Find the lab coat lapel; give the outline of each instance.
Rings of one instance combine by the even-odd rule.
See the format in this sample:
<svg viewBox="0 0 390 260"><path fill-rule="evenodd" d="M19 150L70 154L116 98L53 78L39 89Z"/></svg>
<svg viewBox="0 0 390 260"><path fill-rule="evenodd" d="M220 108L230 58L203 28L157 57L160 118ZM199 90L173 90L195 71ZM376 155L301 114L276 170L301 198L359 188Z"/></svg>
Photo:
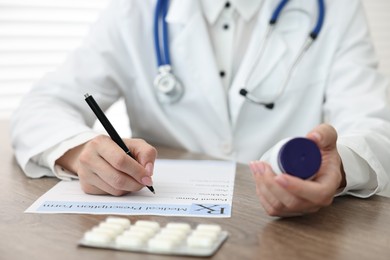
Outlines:
<svg viewBox="0 0 390 260"><path fill-rule="evenodd" d="M184 86L188 91L200 89L203 93L205 101L209 103L212 108L217 115L219 119L222 119L224 124L230 126L226 98L226 93L221 80L220 80L214 55L205 20L202 14L199 1L193 0L177 0L172 2L171 6L166 19L169 24L170 28L176 28L176 33L172 32L173 37L171 40L171 54L173 67L176 73L182 77Z"/></svg>
<svg viewBox="0 0 390 260"><path fill-rule="evenodd" d="M254 27L254 31L246 53L241 65L233 81L233 83L229 92L230 114L234 126L244 101L246 102L244 97L239 94L240 89L244 87L249 91L260 86L263 81L282 58L286 50L286 45L281 35L273 33L272 38L269 42L260 61L257 62L257 58L259 50L264 43L265 36L268 26L270 15L272 11L268 1L263 7L261 12L259 12L256 25ZM251 76L247 74L249 74L252 69L253 73ZM244 85L247 80L247 84L245 87Z"/></svg>
<svg viewBox="0 0 390 260"><path fill-rule="evenodd" d="M236 123L242 106L246 100L239 93L240 89L244 87L249 91L251 91L262 86L263 81L268 77L279 63L283 62L289 48L288 44L284 38L284 34L288 32L292 32L300 29L300 21L292 20L292 23L283 23L283 26L279 26L272 34L269 40L262 58L254 65L254 62L258 58L257 54L259 50L264 43L265 36L271 14L275 7L275 3L269 3L272 1L267 1L260 12L256 26L254 28L254 32L246 54L230 89L229 96L230 113L233 126ZM290 14L297 11L303 14L312 14L315 10L314 6L306 1L303 2L298 0L288 3L282 14L283 19L288 18L286 14ZM306 32L298 37L303 41L305 40ZM248 79L248 74L252 69L255 65L253 73ZM285 75L277 75L280 77L285 77ZM285 64L286 68L291 64ZM244 86L246 80L248 85Z"/></svg>

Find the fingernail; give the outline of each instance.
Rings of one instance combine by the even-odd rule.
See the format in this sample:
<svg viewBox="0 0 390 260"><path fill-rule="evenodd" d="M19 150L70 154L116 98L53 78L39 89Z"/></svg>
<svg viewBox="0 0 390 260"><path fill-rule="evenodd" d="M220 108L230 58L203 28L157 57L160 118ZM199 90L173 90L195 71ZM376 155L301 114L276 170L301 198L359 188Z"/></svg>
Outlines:
<svg viewBox="0 0 390 260"><path fill-rule="evenodd" d="M255 168L255 173L261 175L263 175L265 171L265 167L264 163L260 162L258 162L254 164Z"/></svg>
<svg viewBox="0 0 390 260"><path fill-rule="evenodd" d="M321 136L319 133L315 132L314 131L311 135L319 142L320 142L322 137Z"/></svg>
<svg viewBox="0 0 390 260"><path fill-rule="evenodd" d="M153 184L152 179L148 176L144 177L141 179L142 184L146 185L147 186L152 186Z"/></svg>
<svg viewBox="0 0 390 260"><path fill-rule="evenodd" d="M282 175L279 175L275 177L275 181L280 185L281 185L281 186L286 188L288 186L288 182L286 178Z"/></svg>
<svg viewBox="0 0 390 260"><path fill-rule="evenodd" d="M252 172L252 174L255 170L255 165L254 167L255 161L251 161L249 164L249 167Z"/></svg>
<svg viewBox="0 0 390 260"><path fill-rule="evenodd" d="M148 176L153 176L153 174L154 164L152 163L147 163L145 167L146 173Z"/></svg>

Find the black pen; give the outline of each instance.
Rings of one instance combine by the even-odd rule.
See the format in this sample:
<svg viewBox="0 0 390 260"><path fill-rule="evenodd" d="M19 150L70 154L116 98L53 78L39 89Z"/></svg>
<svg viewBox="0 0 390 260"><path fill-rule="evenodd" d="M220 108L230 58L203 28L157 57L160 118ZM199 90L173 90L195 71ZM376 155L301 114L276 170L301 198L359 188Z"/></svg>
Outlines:
<svg viewBox="0 0 390 260"><path fill-rule="evenodd" d="M131 153L127 146L125 144L122 139L112 125L92 96L87 93L84 96L86 101L90 107L109 135L113 141L121 147L125 152L127 154L134 159L136 158L131 154ZM146 186L151 192L155 194L155 192L153 186Z"/></svg>

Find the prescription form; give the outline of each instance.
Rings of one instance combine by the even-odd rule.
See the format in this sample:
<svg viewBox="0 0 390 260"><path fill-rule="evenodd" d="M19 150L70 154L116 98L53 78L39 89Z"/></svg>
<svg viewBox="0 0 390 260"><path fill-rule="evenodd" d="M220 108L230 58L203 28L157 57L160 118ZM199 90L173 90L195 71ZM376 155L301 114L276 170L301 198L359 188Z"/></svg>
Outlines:
<svg viewBox="0 0 390 260"><path fill-rule="evenodd" d="M25 212L30 213L59 213L137 215L183 216L223 218L231 217L231 213L236 167L236 162L211 160L164 160L160 159L155 162L153 181L156 194L151 193L146 187L139 191L124 196L118 197L107 195L88 195L83 192L78 181L61 181L32 204Z"/></svg>

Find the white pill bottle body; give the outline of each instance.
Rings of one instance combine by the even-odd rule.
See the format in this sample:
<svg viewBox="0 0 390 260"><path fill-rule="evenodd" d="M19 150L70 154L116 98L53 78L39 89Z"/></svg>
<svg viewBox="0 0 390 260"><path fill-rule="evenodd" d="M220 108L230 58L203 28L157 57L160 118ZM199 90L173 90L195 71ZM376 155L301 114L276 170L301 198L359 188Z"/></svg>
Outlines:
<svg viewBox="0 0 390 260"><path fill-rule="evenodd" d="M277 143L260 158L260 160L268 163L276 174L287 174L304 179L312 179L320 168L322 159L320 150L313 140L302 137L295 137L293 138L285 138Z"/></svg>

